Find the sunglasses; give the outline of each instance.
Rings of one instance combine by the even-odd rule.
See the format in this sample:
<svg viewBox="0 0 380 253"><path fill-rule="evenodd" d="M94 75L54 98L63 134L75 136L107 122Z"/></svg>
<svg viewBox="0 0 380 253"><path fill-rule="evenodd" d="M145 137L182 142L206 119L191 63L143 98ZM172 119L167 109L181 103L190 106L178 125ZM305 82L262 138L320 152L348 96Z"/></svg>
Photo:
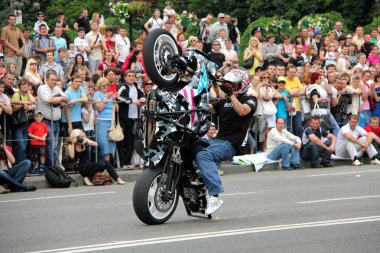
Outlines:
<svg viewBox="0 0 380 253"><path fill-rule="evenodd" d="M271 77L267 76L264 76L263 79L269 79Z"/></svg>
<svg viewBox="0 0 380 253"><path fill-rule="evenodd" d="M284 40L291 39L288 37L286 38L284 38Z"/></svg>
<svg viewBox="0 0 380 253"><path fill-rule="evenodd" d="M31 67L33 65L37 65L37 63L30 63Z"/></svg>
<svg viewBox="0 0 380 253"><path fill-rule="evenodd" d="M152 82L148 82L148 83L145 84L147 85L153 85L153 83Z"/></svg>
<svg viewBox="0 0 380 253"><path fill-rule="evenodd" d="M102 88L107 87L108 87L110 86L106 84L102 84L104 85L101 85Z"/></svg>
<svg viewBox="0 0 380 253"><path fill-rule="evenodd" d="M346 39L352 39L352 37L346 37Z"/></svg>

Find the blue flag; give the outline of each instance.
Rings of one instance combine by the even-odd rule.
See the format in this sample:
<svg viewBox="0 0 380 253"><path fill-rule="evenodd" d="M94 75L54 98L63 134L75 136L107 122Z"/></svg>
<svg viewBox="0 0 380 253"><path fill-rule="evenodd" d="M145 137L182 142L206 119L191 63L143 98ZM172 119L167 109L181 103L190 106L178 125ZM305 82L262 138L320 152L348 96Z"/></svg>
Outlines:
<svg viewBox="0 0 380 253"><path fill-rule="evenodd" d="M202 66L201 73L199 81L198 90L198 94L200 94L201 93L203 89L205 89L207 94L208 94L208 81L206 69L204 63Z"/></svg>

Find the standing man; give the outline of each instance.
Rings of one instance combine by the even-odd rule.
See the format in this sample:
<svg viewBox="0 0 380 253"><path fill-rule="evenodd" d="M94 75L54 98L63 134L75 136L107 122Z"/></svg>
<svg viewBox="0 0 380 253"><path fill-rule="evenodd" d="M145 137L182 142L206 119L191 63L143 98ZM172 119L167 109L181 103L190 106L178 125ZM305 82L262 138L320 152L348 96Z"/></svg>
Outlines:
<svg viewBox="0 0 380 253"><path fill-rule="evenodd" d="M203 142L207 142L208 146L197 151L195 161L200 170L206 186L208 190L207 208L205 212L206 215L212 214L219 209L223 202L218 195L224 191L220 178L218 170L222 161L226 161L231 160L240 147L246 136L248 129L251 125L257 104L256 98L245 94L250 86L248 73L239 69L233 69L224 76L224 84L220 87L227 95L228 99L219 100L209 105L211 112L216 113L219 117L219 130L217 136L213 139L207 140L203 138Z"/></svg>
<svg viewBox="0 0 380 253"><path fill-rule="evenodd" d="M138 106L145 104L146 100L143 93L137 86L135 82L136 78L136 73L132 70L127 70L125 77L126 83L119 86L117 90L119 103L119 114L120 124L123 130L124 134L124 140L117 143L118 152L120 159L120 166L131 165L131 161L134 148L134 137L135 133L133 132L134 126L139 118L139 110Z"/></svg>
<svg viewBox="0 0 380 253"><path fill-rule="evenodd" d="M271 64L275 66L277 65L278 59L280 56L280 52L278 48L278 46L275 42L275 38L274 34L269 34L266 36L267 42L262 45L262 54L264 61L263 68L266 69ZM272 77L274 76L273 74Z"/></svg>
<svg viewBox="0 0 380 253"><path fill-rule="evenodd" d="M301 138L303 133L302 124L302 114L300 106L299 95L305 94L305 89L302 85L300 81L296 76L297 72L295 65L288 65L287 72L285 90L289 92L290 97L292 98L292 102L290 114L288 118L288 129L292 129L294 134L300 138Z"/></svg>
<svg viewBox="0 0 380 253"><path fill-rule="evenodd" d="M30 32L28 28L24 28L23 31L24 41L22 49L22 56L23 56L22 60L22 64L21 77L24 73L24 72L27 62L27 60L33 56L33 50L32 52L33 45L33 41L29 39L30 33Z"/></svg>
<svg viewBox="0 0 380 253"><path fill-rule="evenodd" d="M74 28L77 32L78 30L78 28L81 27L85 29L85 34L89 33L90 31L90 21L88 15L88 10L86 9L82 9L81 12L81 17L79 17L76 21L74 25Z"/></svg>
<svg viewBox="0 0 380 253"><path fill-rule="evenodd" d="M366 151L371 160L371 164L380 165L380 160L379 154L371 143L375 137L374 133L368 133L362 128L356 125L359 120L357 115L351 114L349 118L348 124L344 125L341 129L338 135L335 150L335 154L340 157L349 157L353 161L353 165L358 166L364 164L358 160Z"/></svg>
<svg viewBox="0 0 380 253"><path fill-rule="evenodd" d="M86 40L91 50L88 57L89 65L89 70L91 74L95 74L97 69L97 68L102 61L102 48L106 48L104 44L105 42L103 37L98 31L98 23L94 21L92 22L91 23L91 31L85 35L84 39Z"/></svg>
<svg viewBox="0 0 380 253"><path fill-rule="evenodd" d="M54 33L55 35L53 38L53 42L55 50L54 53L54 61L58 61L58 51L60 48L64 48L67 49L67 45L66 40L62 37L62 33L63 31L61 27L56 26L54 29Z"/></svg>
<svg viewBox="0 0 380 253"><path fill-rule="evenodd" d="M225 22L225 14L223 13L219 13L218 16L218 21L214 23L211 27L210 35L209 36L210 42L214 42L219 36L220 30L225 29L223 30L228 31L228 28L226 23ZM226 38L228 38L228 34L226 34Z"/></svg>
<svg viewBox="0 0 380 253"><path fill-rule="evenodd" d="M64 74L62 66L54 61L54 57L53 52L47 52L46 57L47 60L46 63L42 64L40 69L39 72L40 76L44 83L47 79L46 78L47 72L50 70L54 70L58 78L63 82L64 82Z"/></svg>
<svg viewBox="0 0 380 253"><path fill-rule="evenodd" d="M327 132L320 127L320 117L311 117L309 125L305 130L302 137L302 152L301 156L303 160L311 161L311 168L333 167L330 163L331 157L331 153L333 153L335 148L336 138L334 135ZM327 138L327 140L323 142L322 138ZM319 158L322 158L321 163Z"/></svg>
<svg viewBox="0 0 380 253"><path fill-rule="evenodd" d="M139 30L138 33L138 39L137 37L136 42L140 44L144 47L144 45L146 38L147 34L145 30Z"/></svg>
<svg viewBox="0 0 380 253"><path fill-rule="evenodd" d="M24 43L24 37L19 28L15 27L16 21L16 16L13 14L9 14L7 19L8 25L2 29L1 37L1 41L3 42L4 47L5 65L12 63L16 63L16 75L19 76L21 72L22 66L22 47Z"/></svg>
<svg viewBox="0 0 380 253"><path fill-rule="evenodd" d="M47 125L49 130L46 140L47 153L46 158L46 165L58 165L58 156L57 147L59 131L59 122L61 118L61 108L68 100L67 95L56 85L57 79L57 74L53 71L49 71L46 76L46 84L40 86L37 91L37 106L44 116L44 121Z"/></svg>
<svg viewBox="0 0 380 253"><path fill-rule="evenodd" d="M118 68L121 68L126 58L129 54L130 52L131 44L129 39L126 35L126 28L124 27L119 27L118 32L119 33L115 36L116 46L117 47L119 52L118 63ZM145 36L146 38L146 34L145 32Z"/></svg>
<svg viewBox="0 0 380 253"><path fill-rule="evenodd" d="M198 38L202 41L200 42L204 43L204 51L206 54L210 52L212 47L211 44L210 36L211 28L211 23L214 16L212 16L214 15L210 13L204 18L202 18L199 25L200 25L200 33Z"/></svg>
<svg viewBox="0 0 380 253"><path fill-rule="evenodd" d="M285 122L284 118L276 118L276 127L271 129L268 134L267 141L267 149L266 151L268 159L275 160L282 159L282 170L291 170L292 168L297 169L302 169L300 162L301 139L289 132L285 128ZM292 154L290 159L289 154Z"/></svg>
<svg viewBox="0 0 380 253"><path fill-rule="evenodd" d="M343 26L341 22L339 21L338 21L335 23L334 30L336 40L338 40L339 36L343 34L342 32Z"/></svg>

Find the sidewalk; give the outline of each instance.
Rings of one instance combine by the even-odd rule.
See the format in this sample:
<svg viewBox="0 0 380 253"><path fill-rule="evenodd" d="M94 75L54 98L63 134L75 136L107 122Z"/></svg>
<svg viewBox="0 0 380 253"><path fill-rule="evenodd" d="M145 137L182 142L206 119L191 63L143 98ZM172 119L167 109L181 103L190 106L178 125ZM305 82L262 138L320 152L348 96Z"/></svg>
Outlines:
<svg viewBox="0 0 380 253"><path fill-rule="evenodd" d="M234 165L226 163L222 163L221 169L224 171L224 175L239 174L244 173L255 172L255 169L253 165ZM122 179L127 182L132 182L136 181L139 176L143 171L137 168L132 170L117 170L117 172ZM26 178L26 183L31 184L35 186L39 189L46 188L51 188L49 184L46 181L45 176L30 176ZM279 163L273 163L271 164L266 164L259 172L266 171L270 171L279 170ZM82 177L78 173L72 172L67 173L77 182L79 186L84 186L84 182ZM343 166L352 165L352 161L340 161L332 160L332 164L335 166ZM309 162L302 161L302 164L305 169L311 169ZM363 164L369 164L369 159L365 159Z"/></svg>

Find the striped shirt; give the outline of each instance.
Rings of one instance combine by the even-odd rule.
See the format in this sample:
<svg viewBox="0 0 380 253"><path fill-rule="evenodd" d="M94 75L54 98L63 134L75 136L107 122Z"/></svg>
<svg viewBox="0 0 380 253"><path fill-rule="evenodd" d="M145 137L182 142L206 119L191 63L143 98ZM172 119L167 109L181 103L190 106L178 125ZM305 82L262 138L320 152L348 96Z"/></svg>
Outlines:
<svg viewBox="0 0 380 253"><path fill-rule="evenodd" d="M2 29L1 38L2 41L7 41L14 47L19 50L20 49L18 41L19 39L24 40L23 34L21 32L19 28L8 25ZM4 44L4 52L5 56L10 57L16 56L16 52L14 51L10 48L5 45L5 42Z"/></svg>
<svg viewBox="0 0 380 253"><path fill-rule="evenodd" d="M43 114L45 119L50 120L56 121L61 119L61 109L59 105L57 106L52 106L52 105L48 103L48 100L53 97L59 95L67 97L67 95L57 86L55 86L52 91L49 86L45 84L39 87L37 91L37 110L41 111Z"/></svg>

